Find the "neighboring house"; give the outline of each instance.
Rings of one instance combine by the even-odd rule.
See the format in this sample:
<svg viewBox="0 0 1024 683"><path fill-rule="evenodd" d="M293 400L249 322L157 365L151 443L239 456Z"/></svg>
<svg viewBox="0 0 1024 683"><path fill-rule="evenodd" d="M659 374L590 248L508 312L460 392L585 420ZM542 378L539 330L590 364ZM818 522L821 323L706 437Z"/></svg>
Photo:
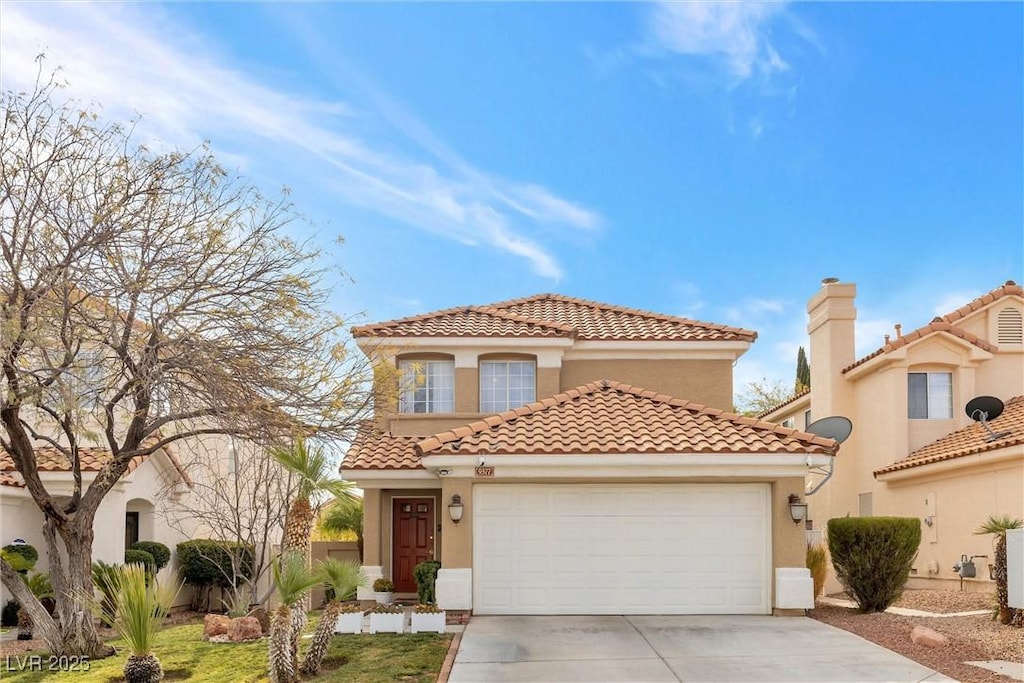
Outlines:
<svg viewBox="0 0 1024 683"><path fill-rule="evenodd" d="M192 482L173 448L169 446L158 450L148 457L137 457L130 462L127 472L102 501L95 516L93 559L111 563L123 563L126 548L139 540L159 541L173 550L176 544L186 538L166 524L162 508L178 497L187 496ZM36 548L40 556L35 569L44 573L48 570L47 547L42 534L43 515L27 490L8 453L0 447L0 516L3 544L11 543L15 538L21 538ZM59 498L64 492L69 497L74 489L71 468L64 454L52 447L36 448L36 456L42 482L51 493ZM82 481L84 491L111 455L107 449L81 447L79 453L82 464ZM8 598L6 590L0 588L0 599L5 603ZM168 490L173 492L170 498L163 497L161 493ZM162 572L171 572L174 568L165 568ZM188 600L178 600L184 605Z"/></svg>
<svg viewBox="0 0 1024 683"><path fill-rule="evenodd" d="M810 421L833 415L847 416L854 424L852 436L843 445L831 480L809 499L809 525L820 530L833 517L887 515L916 517L922 520L922 544L912 573L911 586L959 585L959 577L952 568L964 556L979 556L977 580L967 582L978 588L990 587L986 564L993 562L991 538L973 533L992 514L1024 517L1024 300L1021 287L1010 281L964 306L904 335L899 325L877 350L857 360L854 353L855 285L828 279L808 303L812 387L760 417L803 430ZM968 400L981 395L996 396L1006 404L1005 413L989 424L997 439L964 412Z"/></svg>
<svg viewBox="0 0 1024 683"><path fill-rule="evenodd" d="M341 466L342 475L364 489L364 570L370 578L389 576L401 594L415 591L411 568L427 558L441 560L436 592L441 607L484 614L600 614L772 613L778 606L774 569L804 566L804 531L791 519L790 494L802 494L807 467L824 465L835 452L836 442L726 412L732 406L732 365L757 337L750 331L549 294L493 304L458 308L354 328L357 343L378 366L380 400L375 418L358 434Z"/></svg>

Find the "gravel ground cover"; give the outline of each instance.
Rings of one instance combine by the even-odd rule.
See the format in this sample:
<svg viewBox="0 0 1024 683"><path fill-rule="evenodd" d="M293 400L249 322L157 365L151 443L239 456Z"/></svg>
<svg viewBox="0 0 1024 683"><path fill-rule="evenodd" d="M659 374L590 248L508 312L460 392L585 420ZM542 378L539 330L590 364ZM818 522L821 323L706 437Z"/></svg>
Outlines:
<svg viewBox="0 0 1024 683"><path fill-rule="evenodd" d="M1013 683L1014 679L963 663L967 661L996 660L1024 662L1024 629L1000 625L989 615L950 617L908 617L885 613L860 614L854 609L820 604L809 613L812 618L848 631L896 652L959 681L993 683ZM995 598L984 594L949 591L907 590L896 606L944 614L991 608ZM942 649L913 644L909 634L915 625L926 626L946 636L950 640Z"/></svg>

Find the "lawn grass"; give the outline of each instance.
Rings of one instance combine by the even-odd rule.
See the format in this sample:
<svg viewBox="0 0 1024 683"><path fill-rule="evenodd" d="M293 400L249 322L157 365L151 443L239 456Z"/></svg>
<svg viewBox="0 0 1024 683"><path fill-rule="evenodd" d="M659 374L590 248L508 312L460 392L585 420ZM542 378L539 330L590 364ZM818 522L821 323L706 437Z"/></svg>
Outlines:
<svg viewBox="0 0 1024 683"><path fill-rule="evenodd" d="M435 634L369 634L353 635L338 635L333 638L322 673L311 680L380 683L407 681L411 683L434 683L442 665L451 636ZM167 681L259 683L267 680L267 639L241 644L215 644L201 640L203 628L200 623L166 628L157 635L155 652L165 672ZM0 676L5 682L32 683L39 681L76 681L82 683L109 683L122 680L122 671L127 656L122 640L111 641L118 652L115 656L91 662L89 672L17 671L19 662L25 662L13 655L5 662L0 662ZM300 658L311 641L304 639L300 648ZM312 618L307 632L311 633L318 619ZM46 655L41 659L46 669Z"/></svg>

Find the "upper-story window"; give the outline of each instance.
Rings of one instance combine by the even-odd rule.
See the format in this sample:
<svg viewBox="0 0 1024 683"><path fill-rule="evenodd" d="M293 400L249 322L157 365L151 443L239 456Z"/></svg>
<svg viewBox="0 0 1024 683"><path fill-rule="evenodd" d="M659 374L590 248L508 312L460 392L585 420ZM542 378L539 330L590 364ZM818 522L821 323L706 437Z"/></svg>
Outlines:
<svg viewBox="0 0 1024 683"><path fill-rule="evenodd" d="M450 360L399 360L400 382L399 411L403 413L454 413L454 362Z"/></svg>
<svg viewBox="0 0 1024 683"><path fill-rule="evenodd" d="M812 424L812 415L811 410L804 410L804 427L805 429Z"/></svg>
<svg viewBox="0 0 1024 683"><path fill-rule="evenodd" d="M953 415L952 374L948 372L910 372L908 376L908 418L913 419L950 419Z"/></svg>
<svg viewBox="0 0 1024 683"><path fill-rule="evenodd" d="M501 412L536 400L535 361L503 360L501 361L480 361L480 411L487 413Z"/></svg>

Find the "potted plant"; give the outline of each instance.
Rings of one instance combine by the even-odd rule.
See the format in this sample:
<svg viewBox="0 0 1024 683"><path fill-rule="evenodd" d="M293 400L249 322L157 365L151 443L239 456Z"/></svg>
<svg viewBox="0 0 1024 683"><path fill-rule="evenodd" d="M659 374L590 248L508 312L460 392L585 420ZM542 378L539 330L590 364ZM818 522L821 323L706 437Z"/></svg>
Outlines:
<svg viewBox="0 0 1024 683"><path fill-rule="evenodd" d="M344 605L340 608L334 628L334 634L361 634L363 629L363 624L364 612L362 608L358 603Z"/></svg>
<svg viewBox="0 0 1024 683"><path fill-rule="evenodd" d="M394 585L391 580L384 578L377 578L373 584L373 589L376 602L380 605L389 605L393 602Z"/></svg>
<svg viewBox="0 0 1024 683"><path fill-rule="evenodd" d="M444 633L446 624L446 613L436 605L432 604L417 604L414 608L411 615L411 633L429 632Z"/></svg>
<svg viewBox="0 0 1024 683"><path fill-rule="evenodd" d="M400 606L389 604L379 604L370 610L370 634L382 633L396 633L401 634L404 630L404 609Z"/></svg>

